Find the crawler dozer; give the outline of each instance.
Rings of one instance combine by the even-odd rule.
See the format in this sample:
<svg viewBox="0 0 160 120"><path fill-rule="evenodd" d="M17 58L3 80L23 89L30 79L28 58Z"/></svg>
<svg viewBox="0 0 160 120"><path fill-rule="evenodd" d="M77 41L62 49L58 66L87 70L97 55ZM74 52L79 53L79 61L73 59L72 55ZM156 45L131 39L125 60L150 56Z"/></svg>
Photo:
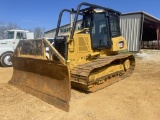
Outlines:
<svg viewBox="0 0 160 120"><path fill-rule="evenodd" d="M38 97L44 101L57 107L68 112L69 108L69 103L71 95L71 87L84 91L89 92L94 92L105 87L114 83L131 75L134 69L135 63L135 59L133 55L127 54L118 54L118 51L121 51L127 49L126 41L120 32L119 20L120 12L107 8L101 6L95 5L88 3L82 3L78 5L77 10L71 9L73 10L65 9L61 11L59 17L54 41L54 45L50 44L45 38L41 39L27 40L21 40L18 45L12 57L13 67L13 75L9 83L13 85L26 92ZM64 12L69 12L71 20L70 32L64 35L59 35L61 20L62 16ZM82 22L80 30L76 30L76 25L80 15L81 16ZM75 21L72 21L73 16ZM46 53L48 55L46 58Z"/></svg>

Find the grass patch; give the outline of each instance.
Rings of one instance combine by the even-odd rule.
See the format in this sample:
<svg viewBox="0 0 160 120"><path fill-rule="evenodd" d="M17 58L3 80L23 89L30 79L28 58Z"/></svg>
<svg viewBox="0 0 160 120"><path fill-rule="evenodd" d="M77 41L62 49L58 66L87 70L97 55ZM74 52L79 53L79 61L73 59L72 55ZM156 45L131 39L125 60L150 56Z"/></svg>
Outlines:
<svg viewBox="0 0 160 120"><path fill-rule="evenodd" d="M136 58L142 58L137 55L138 52L131 52L127 50L123 50L125 51L119 51L118 54L130 54L134 56Z"/></svg>

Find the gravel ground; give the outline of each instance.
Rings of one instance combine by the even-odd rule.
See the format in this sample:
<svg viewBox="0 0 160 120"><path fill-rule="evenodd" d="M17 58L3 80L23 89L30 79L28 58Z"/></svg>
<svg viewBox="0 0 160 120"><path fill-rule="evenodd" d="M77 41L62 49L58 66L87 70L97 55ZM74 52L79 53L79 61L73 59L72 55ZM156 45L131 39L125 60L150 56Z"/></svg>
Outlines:
<svg viewBox="0 0 160 120"><path fill-rule="evenodd" d="M72 89L70 105L70 110L68 113L58 109L53 106L48 104L33 96L25 93L14 87L7 84L12 75L12 68L6 68L0 67L0 120L26 120L30 119L37 120L73 120L71 119L78 120L160 120L160 51L154 50L142 50L140 53L136 54L136 67L134 73L129 77L123 80L103 89L98 91L95 93L88 94L82 93L73 89Z"/></svg>

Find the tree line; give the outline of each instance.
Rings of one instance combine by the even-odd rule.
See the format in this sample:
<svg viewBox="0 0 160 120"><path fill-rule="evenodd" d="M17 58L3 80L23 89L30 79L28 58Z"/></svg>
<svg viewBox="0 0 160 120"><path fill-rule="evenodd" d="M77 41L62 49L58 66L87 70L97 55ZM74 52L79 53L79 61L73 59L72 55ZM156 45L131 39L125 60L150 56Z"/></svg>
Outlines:
<svg viewBox="0 0 160 120"><path fill-rule="evenodd" d="M21 29L21 28L18 24L14 23L10 23L6 24L2 22L0 22L0 39L4 39L5 38L5 34L3 33L7 30L16 29ZM36 27L31 30L29 30L29 31L34 33L34 37L37 38L45 37L44 36L45 28L41 27Z"/></svg>

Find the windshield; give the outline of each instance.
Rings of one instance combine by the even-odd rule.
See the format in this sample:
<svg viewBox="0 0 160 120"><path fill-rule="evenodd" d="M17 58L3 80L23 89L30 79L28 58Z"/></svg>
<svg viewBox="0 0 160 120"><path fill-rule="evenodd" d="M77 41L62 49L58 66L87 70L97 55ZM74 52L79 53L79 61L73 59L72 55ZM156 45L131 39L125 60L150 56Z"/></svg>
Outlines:
<svg viewBox="0 0 160 120"><path fill-rule="evenodd" d="M14 32L12 31L7 31L5 35L5 39L14 39Z"/></svg>
<svg viewBox="0 0 160 120"><path fill-rule="evenodd" d="M105 15L105 13L94 13L96 14L92 14L92 18L91 20L92 24L90 28L91 30L92 46L92 48L98 49L109 48L111 47L111 42L109 32L108 18Z"/></svg>
<svg viewBox="0 0 160 120"><path fill-rule="evenodd" d="M91 15L85 15L83 19L82 26L81 25L82 30L84 28L89 28L90 27L91 19Z"/></svg>

